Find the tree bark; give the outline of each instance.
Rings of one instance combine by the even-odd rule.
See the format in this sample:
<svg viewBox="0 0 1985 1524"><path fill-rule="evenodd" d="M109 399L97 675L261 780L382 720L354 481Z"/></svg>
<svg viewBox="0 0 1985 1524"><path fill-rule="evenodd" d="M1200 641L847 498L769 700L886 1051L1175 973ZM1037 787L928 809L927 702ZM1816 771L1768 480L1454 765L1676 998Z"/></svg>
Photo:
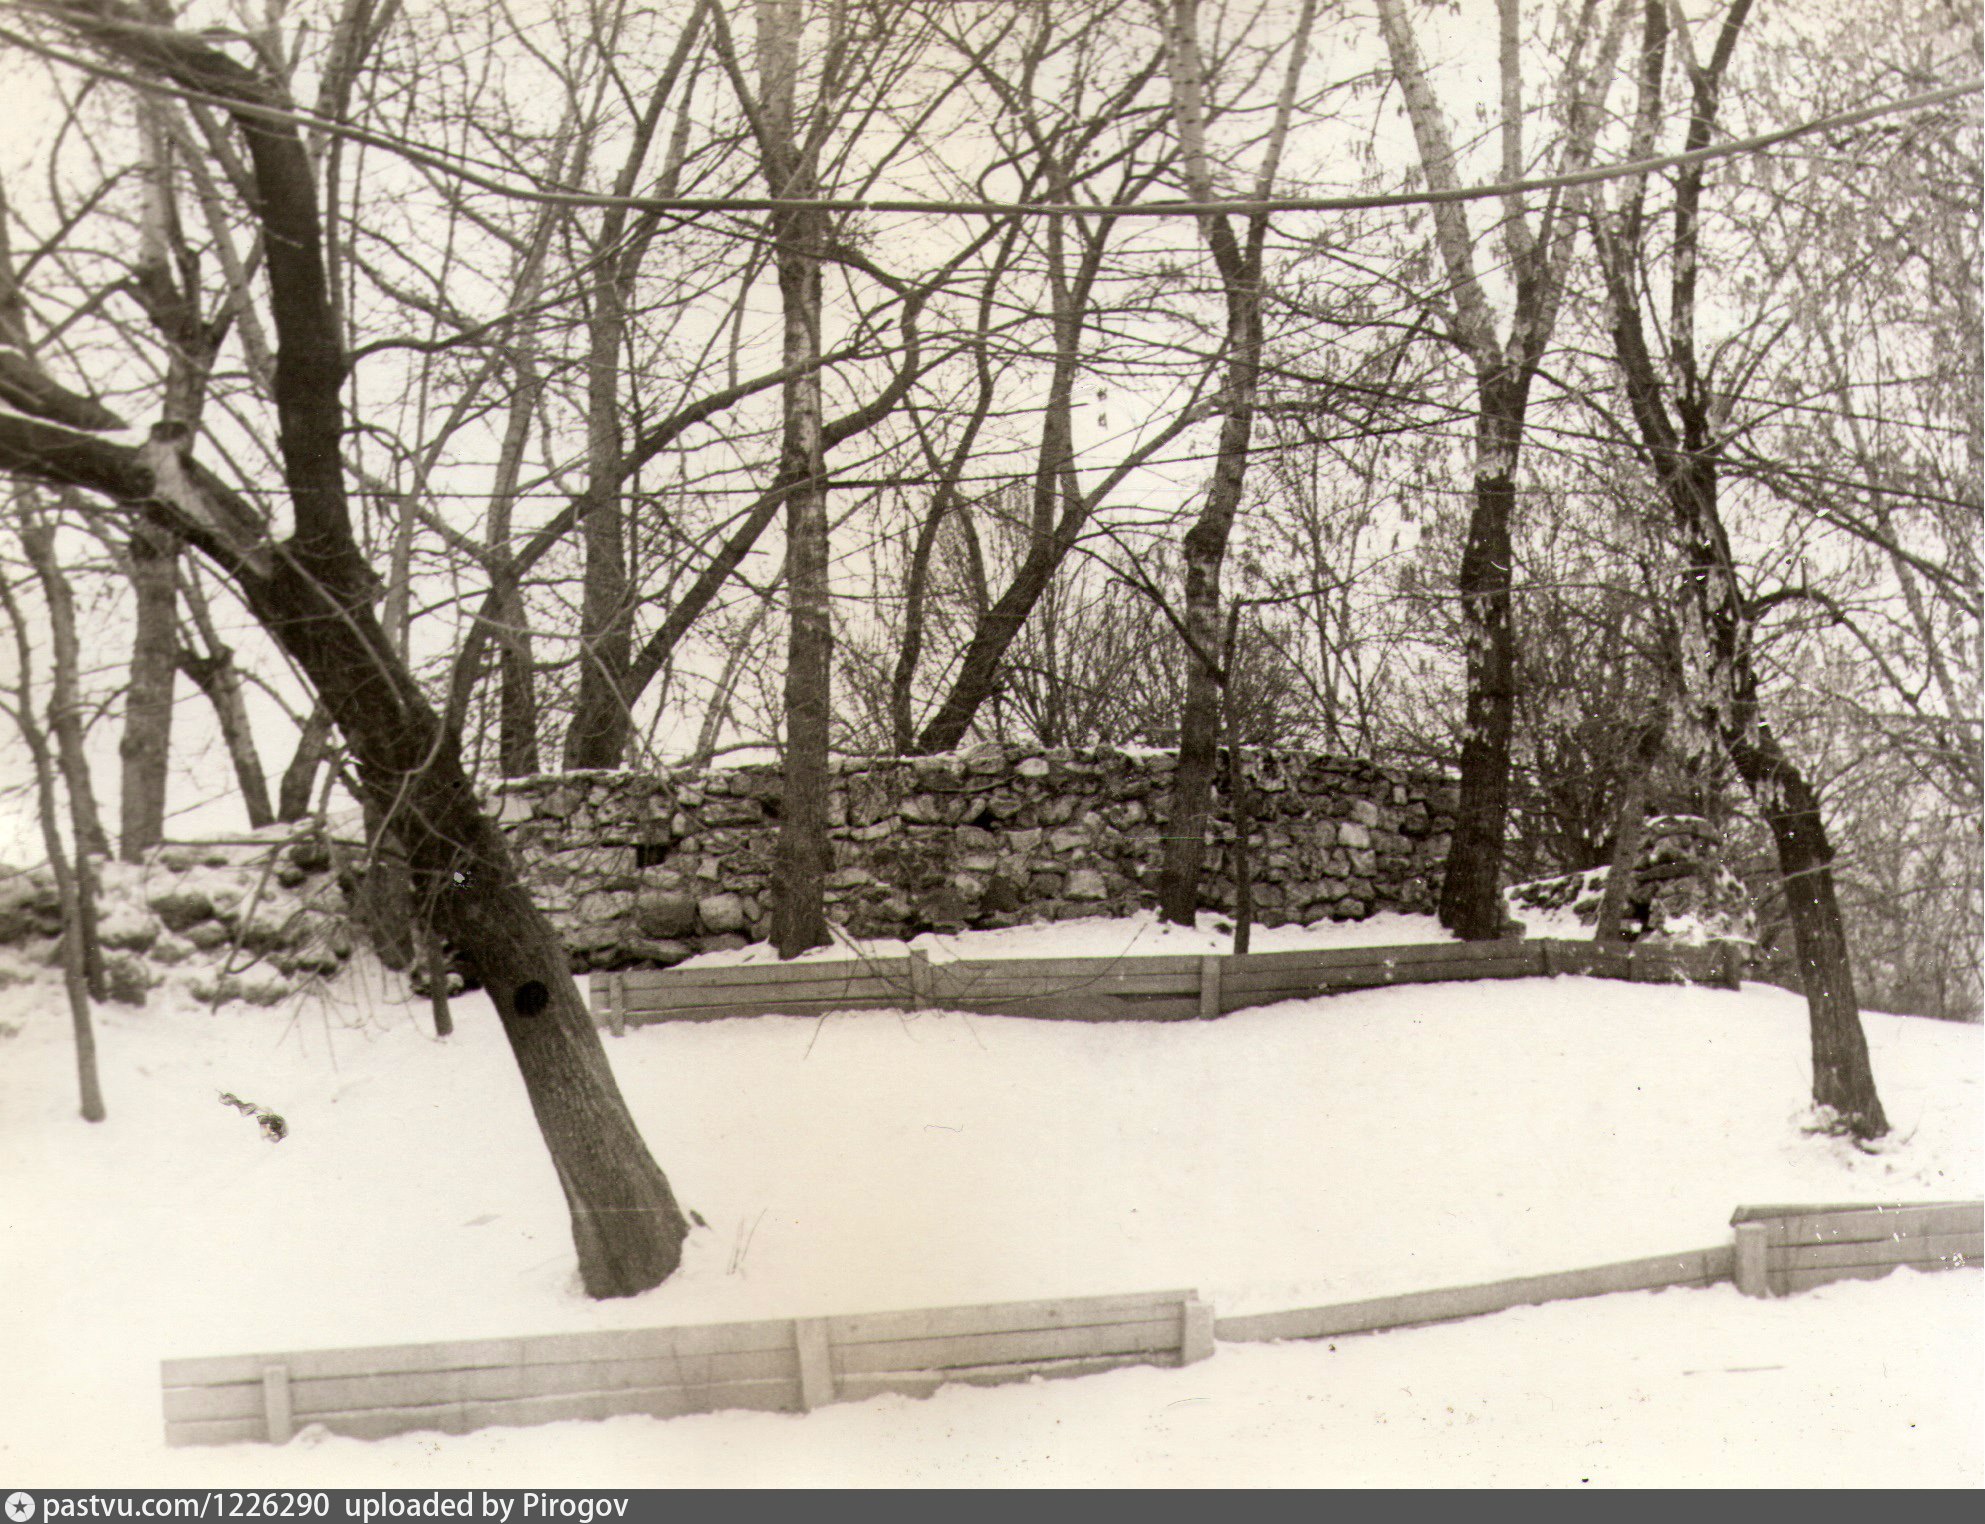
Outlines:
<svg viewBox="0 0 1985 1524"><path fill-rule="evenodd" d="M603 211L596 248L587 355L588 492L592 501L583 523L585 565L582 596L579 682L564 748L567 769L616 768L623 764L633 732L632 707L639 690L629 680L634 648L634 601L626 540L626 510L618 489L625 476L620 425L622 350L627 338L628 312L640 263L660 223L650 215L627 231L628 208L618 203ZM670 95L701 29L702 5L691 12L669 61L643 109L612 190L616 197L631 196ZM677 165L663 172L659 194L671 194Z"/></svg>
<svg viewBox="0 0 1985 1524"><path fill-rule="evenodd" d="M331 736L331 720L322 702L314 702L303 724L296 747L280 781L277 806L277 819L283 822L296 822L308 816L317 772L324 759Z"/></svg>
<svg viewBox="0 0 1985 1524"><path fill-rule="evenodd" d="M974 627L950 689L909 750L928 755L958 747L989 694L999 686L1005 654L1040 600L1087 520L1090 503L1081 493L1073 473L1073 394L1080 367L1080 342L1089 295L1098 274L1109 231L1108 219L1090 233L1088 246L1071 277L1063 272L1062 218L1048 219L1049 288L1055 356L1042 413L1041 436L1035 465L1027 549L1006 590Z"/></svg>
<svg viewBox="0 0 1985 1524"><path fill-rule="evenodd" d="M223 646L203 654L182 647L177 663L210 702L231 761L251 831L273 823L276 817L271 804L267 783L248 718L239 670L234 666L231 649Z"/></svg>
<svg viewBox="0 0 1985 1524"><path fill-rule="evenodd" d="M784 772L772 913L772 941L783 959L828 942L825 907L833 639L829 579L829 542L820 368L823 289L821 259L827 233L825 214L814 209L787 209L772 213L771 228L783 318L782 367L796 372L783 388L784 431L778 479L786 487L786 578L789 630L784 690ZM799 0L761 0L759 11L760 106L767 183L776 195L804 199L818 193L811 146L798 142L795 99L803 8Z"/></svg>
<svg viewBox="0 0 1985 1524"><path fill-rule="evenodd" d="M620 346L624 335L624 300L618 282L609 275L596 281L587 366L589 489L594 499L581 525L584 552L578 685L563 755L567 769L616 768L622 764L633 727L625 683L633 649L633 605L629 590L623 502L617 489L620 444L617 414Z"/></svg>
<svg viewBox="0 0 1985 1524"><path fill-rule="evenodd" d="M197 579L189 579L186 587L188 608L205 648L202 652L180 645L177 664L200 689L212 707L234 770L251 829L258 830L275 821L266 779L245 704L242 679L231 649L218 639Z"/></svg>
<svg viewBox="0 0 1985 1524"><path fill-rule="evenodd" d="M1623 920L1629 895L1634 887L1645 837L1646 809L1653 772L1665 741L1665 716L1652 721L1642 732L1633 757L1634 768L1618 810L1614 849L1595 924L1595 942L1616 944L1626 940Z"/></svg>
<svg viewBox="0 0 1985 1524"><path fill-rule="evenodd" d="M76 847L72 876L73 905L65 898L65 926L80 955L80 967L89 998L102 1002L109 994L98 931L95 860L110 856L98 811L86 752L80 693L80 655L71 587L55 556L53 530L24 509L18 524L18 536L43 592L49 618L52 653L52 687L49 719L55 742L55 764L68 793L73 834Z"/></svg>
<svg viewBox="0 0 1985 1524"><path fill-rule="evenodd" d="M163 840L170 757L170 741L178 644L178 537L165 527L147 523L135 528L129 544L132 583L136 597L135 630L126 696L125 725L119 747L122 769L120 800L120 855L125 862L138 862Z"/></svg>
<svg viewBox="0 0 1985 1524"><path fill-rule="evenodd" d="M1507 829L1516 692L1516 647L1512 603L1513 568L1512 523L1516 491L1514 464L1523 426L1525 388L1520 384L1483 387L1474 495L1457 587L1461 597L1466 693L1454 830L1437 909L1441 923L1465 941L1499 938L1507 918L1501 897L1500 876Z"/></svg>

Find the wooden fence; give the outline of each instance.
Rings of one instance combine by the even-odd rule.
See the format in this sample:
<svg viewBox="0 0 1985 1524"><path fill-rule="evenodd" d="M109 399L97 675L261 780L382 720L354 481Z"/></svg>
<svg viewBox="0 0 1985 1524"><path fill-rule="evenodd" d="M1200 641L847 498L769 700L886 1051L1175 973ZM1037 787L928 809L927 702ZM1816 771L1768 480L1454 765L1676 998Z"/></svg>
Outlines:
<svg viewBox="0 0 1985 1524"><path fill-rule="evenodd" d="M798 1411L887 1392L926 1395L947 1380L982 1384L1047 1376L1086 1374L1132 1364L1180 1365L1212 1356L1213 1310L1188 1290L878 1314L165 1361L161 1365L168 1444L286 1443L298 1427L314 1424L346 1437L377 1438L418 1430L464 1433L478 1428L633 1415L664 1417L729 1409Z"/></svg>
<svg viewBox="0 0 1985 1524"><path fill-rule="evenodd" d="M360 1438L632 1415L665 1417L730 1408L797 1412L886 1392L923 1396L948 1382L987 1384L1093 1373L1129 1365L1178 1366L1211 1357L1216 1344L1333 1337L1479 1316L1520 1306L1620 1292L1735 1281L1749 1295L1787 1294L1832 1280L1883 1276L1904 1263L1925 1269L1980 1265L1985 1201L1881 1205L1739 1207L1732 1244L1569 1271L1327 1306L1221 1318L1191 1290L773 1321L166 1361L161 1364L167 1442L176 1445L286 1441L305 1424Z"/></svg>
<svg viewBox="0 0 1985 1524"><path fill-rule="evenodd" d="M1735 1237L1734 1277L1739 1289L1752 1296L1781 1296L1842 1279L1877 1279L1906 1264L1924 1270L1979 1264L1985 1260L1985 1201L1891 1205L1783 1206L1743 1207L1732 1217Z"/></svg>
<svg viewBox="0 0 1985 1524"><path fill-rule="evenodd" d="M1522 1306L1629 1291L1661 1289L1673 1286L1705 1286L1732 1278L1734 1247L1727 1245L1556 1273L1318 1307L1217 1319L1216 1336L1221 1342L1259 1342L1330 1337L1474 1317Z"/></svg>
<svg viewBox="0 0 1985 1524"><path fill-rule="evenodd" d="M1365 947L1233 955L1127 955L1099 958L930 960L920 951L893 957L600 972L591 975L591 1002L599 1019L617 1033L632 1024L775 1014L799 1016L877 1009L942 1009L984 1014L1097 1021L1197 1019L1296 998L1408 983L1582 974L1641 982L1738 984L1743 972L1743 944L1643 947L1544 939Z"/></svg>

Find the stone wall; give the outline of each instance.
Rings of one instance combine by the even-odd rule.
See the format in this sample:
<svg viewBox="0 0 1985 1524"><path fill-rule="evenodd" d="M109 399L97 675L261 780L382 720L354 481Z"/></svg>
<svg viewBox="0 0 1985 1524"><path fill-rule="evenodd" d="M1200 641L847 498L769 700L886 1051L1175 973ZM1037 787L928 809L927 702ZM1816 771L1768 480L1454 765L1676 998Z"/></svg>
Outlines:
<svg viewBox="0 0 1985 1524"><path fill-rule="evenodd" d="M1623 918L1626 938L1635 942L1696 944L1712 940L1758 941L1756 919L1748 891L1723 860L1722 834L1706 819L1684 815L1661 815L1648 818L1632 885L1626 896ZM1506 899L1514 908L1562 912L1585 928L1595 927L1610 869L1601 868L1513 885L1505 890Z"/></svg>
<svg viewBox="0 0 1985 1524"><path fill-rule="evenodd" d="M984 749L925 759L844 760L837 765L830 810L829 918L856 937L883 938L1132 911L1153 905L1172 756L1110 749L1029 752ZM582 968L668 965L699 952L765 938L782 779L775 765L706 772L582 773L509 780L496 786L494 801L539 903L549 912ZM1379 910L1430 910L1451 827L1452 789L1444 780L1346 759L1269 752L1248 758L1254 798L1253 873L1257 921L1264 925L1365 918ZM1217 793L1204 906L1227 911L1232 905L1232 832L1224 793Z"/></svg>
<svg viewBox="0 0 1985 1524"><path fill-rule="evenodd" d="M138 864L99 861L98 928L110 998L127 1004L146 1005L149 991L176 982L202 1001L242 1000L257 1005L280 1005L312 981L336 974L354 950L347 919L348 886L356 865L340 863L338 849L313 831L284 826L236 841L166 844ZM35 963L60 966L61 905L54 881L45 867L0 877L0 947L17 947Z"/></svg>

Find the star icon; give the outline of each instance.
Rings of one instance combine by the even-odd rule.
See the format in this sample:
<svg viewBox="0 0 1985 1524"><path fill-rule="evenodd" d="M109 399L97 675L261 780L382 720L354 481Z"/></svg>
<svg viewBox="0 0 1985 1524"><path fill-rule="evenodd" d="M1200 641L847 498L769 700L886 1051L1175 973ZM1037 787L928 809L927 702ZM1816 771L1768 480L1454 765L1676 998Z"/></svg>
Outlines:
<svg viewBox="0 0 1985 1524"><path fill-rule="evenodd" d="M22 1491L15 1491L6 1498L4 1505L4 1513L9 1524L26 1524L35 1515L35 1502L32 1496Z"/></svg>

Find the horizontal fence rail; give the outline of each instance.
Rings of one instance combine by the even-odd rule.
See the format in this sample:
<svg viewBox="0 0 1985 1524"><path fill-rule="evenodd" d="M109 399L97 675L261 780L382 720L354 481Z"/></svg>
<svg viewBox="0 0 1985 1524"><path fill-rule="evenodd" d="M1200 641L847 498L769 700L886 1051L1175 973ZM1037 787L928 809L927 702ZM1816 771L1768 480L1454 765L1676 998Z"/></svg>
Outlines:
<svg viewBox="0 0 1985 1524"><path fill-rule="evenodd" d="M1326 1306L1217 1319L1216 1334L1221 1342L1254 1342L1331 1337L1475 1317L1516 1307L1630 1291L1709 1285L1732 1278L1734 1252L1731 1244L1569 1271Z"/></svg>
<svg viewBox="0 0 1985 1524"><path fill-rule="evenodd" d="M1921 1270L1980 1265L1985 1259L1985 1201L1956 1201L1923 1204L1742 1207L1733 1217L1736 1262L1734 1273L1739 1289L1752 1296L1781 1296L1843 1279L1878 1279L1905 1265Z"/></svg>
<svg viewBox="0 0 1985 1524"><path fill-rule="evenodd" d="M614 1031L655 1022L767 1015L809 1016L844 1011L945 1009L980 1014L1093 1021L1199 1019L1292 999L1400 984L1578 974L1649 983L1705 983L1735 988L1743 977L1743 943L1646 947L1541 939L1472 943L1434 943L1233 955L1162 954L1118 957L932 960L916 949L904 956L598 972L591 975L591 1001L598 1019Z"/></svg>
<svg viewBox="0 0 1985 1524"><path fill-rule="evenodd" d="M885 1392L926 1395L945 1382L987 1383L1089 1373L1135 1364L1180 1365L1212 1356L1213 1310L1189 1290L860 1315L165 1361L161 1367L166 1439L173 1446L286 1440L312 1423L347 1437L376 1438L425 1429L457 1434L487 1427L636 1415L664 1417L736 1408L796 1412Z"/></svg>
<svg viewBox="0 0 1985 1524"><path fill-rule="evenodd" d="M990 1384L1093 1373L1134 1365L1179 1366L1210 1358L1217 1344L1325 1338L1462 1319L1554 1301L1733 1280L1746 1295L1784 1295L1833 1280L1885 1275L1903 1263L1926 1270L1979 1265L1985 1201L1916 1204L1740 1207L1731 1244L1581 1269L1340 1304L1216 1319L1213 1306L1186 1290L741 1323L162 1361L165 1438L173 1446L287 1440L306 1425L357 1438L635 1415L665 1417L732 1409L796 1412L885 1393L925 1396L947 1383Z"/></svg>

